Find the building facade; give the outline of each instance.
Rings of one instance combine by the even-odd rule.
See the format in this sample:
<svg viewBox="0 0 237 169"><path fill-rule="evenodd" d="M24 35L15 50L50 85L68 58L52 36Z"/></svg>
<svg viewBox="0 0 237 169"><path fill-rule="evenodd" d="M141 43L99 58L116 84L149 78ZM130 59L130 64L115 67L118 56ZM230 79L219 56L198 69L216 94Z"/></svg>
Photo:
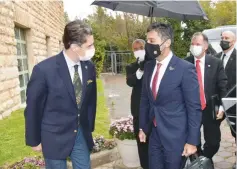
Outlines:
<svg viewBox="0 0 237 169"><path fill-rule="evenodd" d="M62 50L62 36L65 23L63 1L7 1L0 1L0 119L10 115L12 111L13 111L25 106L26 96L26 88L34 65L47 58L56 54Z"/></svg>

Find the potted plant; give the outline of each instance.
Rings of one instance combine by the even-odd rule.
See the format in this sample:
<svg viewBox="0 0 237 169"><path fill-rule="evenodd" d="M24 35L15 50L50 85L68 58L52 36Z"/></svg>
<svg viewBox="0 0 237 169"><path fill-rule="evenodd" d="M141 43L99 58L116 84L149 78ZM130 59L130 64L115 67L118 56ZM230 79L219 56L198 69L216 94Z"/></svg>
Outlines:
<svg viewBox="0 0 237 169"><path fill-rule="evenodd" d="M127 167L139 167L140 165L139 157L138 152L136 138L134 133L133 122L133 117L131 116L126 117L128 118L123 118L113 121L110 126L110 135L114 137L117 144L118 150L120 154L123 164Z"/></svg>

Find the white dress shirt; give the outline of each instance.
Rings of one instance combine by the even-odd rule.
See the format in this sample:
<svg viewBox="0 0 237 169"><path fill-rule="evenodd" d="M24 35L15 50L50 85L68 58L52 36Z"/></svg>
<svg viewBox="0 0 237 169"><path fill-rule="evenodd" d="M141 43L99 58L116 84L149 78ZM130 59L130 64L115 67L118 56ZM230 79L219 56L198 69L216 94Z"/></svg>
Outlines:
<svg viewBox="0 0 237 169"><path fill-rule="evenodd" d="M224 68L225 68L232 53L235 48L232 49L226 53L226 55L223 60L223 64ZM223 51L222 53L221 60L222 60L224 53Z"/></svg>
<svg viewBox="0 0 237 169"><path fill-rule="evenodd" d="M150 84L151 89L152 89L152 85L153 81L157 68L157 63L161 63L161 65L159 71L157 84L156 89L156 93L157 93L162 79L169 63L173 55L173 54L171 51L168 56L163 60L161 62L157 61L156 60L156 65L153 71L153 72Z"/></svg>
<svg viewBox="0 0 237 169"><path fill-rule="evenodd" d="M82 83L82 71L80 61L76 63L73 61L67 56L65 51L63 51L64 56L68 67L72 82L73 82L75 71L75 70L74 66L77 65L78 65L78 72Z"/></svg>
<svg viewBox="0 0 237 169"><path fill-rule="evenodd" d="M201 69L202 81L203 88L204 90L204 94L205 92L204 80L205 66L205 55L200 59L196 59L198 58L194 57L195 64L194 62L196 68L196 61L199 60L200 60L199 64Z"/></svg>

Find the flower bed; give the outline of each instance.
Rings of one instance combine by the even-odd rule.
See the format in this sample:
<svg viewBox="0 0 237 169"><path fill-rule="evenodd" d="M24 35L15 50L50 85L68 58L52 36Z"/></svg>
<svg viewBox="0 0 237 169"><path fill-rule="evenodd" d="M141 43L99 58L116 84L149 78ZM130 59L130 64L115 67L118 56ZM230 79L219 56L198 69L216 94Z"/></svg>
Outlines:
<svg viewBox="0 0 237 169"><path fill-rule="evenodd" d="M135 140L135 137L133 125L133 117L131 116L127 116L129 117L119 119L114 121L115 122L112 122L110 126L110 130L109 132L111 136L120 140L124 140L126 139L131 140Z"/></svg>
<svg viewBox="0 0 237 169"><path fill-rule="evenodd" d="M3 167L3 169L40 169L40 168L45 166L44 160L42 156L37 156L39 157L34 156L36 157L27 157L23 160L14 164L10 166ZM105 150L113 149L116 145L116 143L112 140L107 140L102 136L98 137L95 137L94 140L95 145L92 151L92 153L96 153ZM0 168L2 169L1 166Z"/></svg>

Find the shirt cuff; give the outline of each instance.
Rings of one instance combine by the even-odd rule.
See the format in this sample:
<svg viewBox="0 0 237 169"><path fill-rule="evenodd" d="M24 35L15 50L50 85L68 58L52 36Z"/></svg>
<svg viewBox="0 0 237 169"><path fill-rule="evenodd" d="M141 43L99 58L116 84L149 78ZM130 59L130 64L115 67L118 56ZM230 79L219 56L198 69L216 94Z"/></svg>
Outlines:
<svg viewBox="0 0 237 169"><path fill-rule="evenodd" d="M223 112L224 110L223 106L221 105L220 104L219 111L219 112Z"/></svg>
<svg viewBox="0 0 237 169"><path fill-rule="evenodd" d="M139 69L136 71L136 76L138 80L139 78L139 81L142 77L144 73L144 72Z"/></svg>

